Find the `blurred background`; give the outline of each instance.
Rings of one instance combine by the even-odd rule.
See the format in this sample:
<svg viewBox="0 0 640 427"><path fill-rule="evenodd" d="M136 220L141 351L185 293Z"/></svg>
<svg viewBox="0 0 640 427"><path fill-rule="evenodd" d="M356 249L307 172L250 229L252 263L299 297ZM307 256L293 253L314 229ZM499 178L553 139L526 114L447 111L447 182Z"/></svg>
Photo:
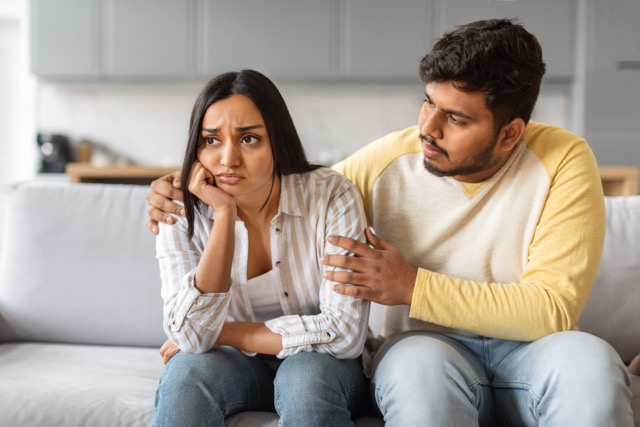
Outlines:
<svg viewBox="0 0 640 427"><path fill-rule="evenodd" d="M86 179L98 168L121 168L119 179L134 178L142 171L156 174L179 166L184 148L190 109L199 90L214 74L252 67L272 77L284 95L311 160L330 165L386 133L416 124L424 89L418 77L418 63L438 36L457 25L483 18L516 17L540 39L548 69L533 120L562 126L587 138L601 166L638 168L640 159L640 0L291 0L0 0L0 222L8 190L17 183L37 179ZM83 167L69 170L69 163Z"/></svg>

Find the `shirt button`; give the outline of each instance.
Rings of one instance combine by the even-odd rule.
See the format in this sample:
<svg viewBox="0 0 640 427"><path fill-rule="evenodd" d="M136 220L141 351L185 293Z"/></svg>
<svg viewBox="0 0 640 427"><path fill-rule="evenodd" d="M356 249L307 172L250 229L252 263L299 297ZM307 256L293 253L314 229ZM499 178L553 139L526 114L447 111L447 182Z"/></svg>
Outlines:
<svg viewBox="0 0 640 427"><path fill-rule="evenodd" d="M329 341L331 337L329 333L325 331L321 333L321 336L323 341L325 342Z"/></svg>
<svg viewBox="0 0 640 427"><path fill-rule="evenodd" d="M284 291L286 292L283 292L283 296L286 298L288 298L289 295L288 292Z"/></svg>
<svg viewBox="0 0 640 427"><path fill-rule="evenodd" d="M279 228L275 228L275 232L276 234L280 234L281 233L281 229Z"/></svg>
<svg viewBox="0 0 640 427"><path fill-rule="evenodd" d="M280 261L276 261L275 265L276 267L280 267L281 266L281 262Z"/></svg>

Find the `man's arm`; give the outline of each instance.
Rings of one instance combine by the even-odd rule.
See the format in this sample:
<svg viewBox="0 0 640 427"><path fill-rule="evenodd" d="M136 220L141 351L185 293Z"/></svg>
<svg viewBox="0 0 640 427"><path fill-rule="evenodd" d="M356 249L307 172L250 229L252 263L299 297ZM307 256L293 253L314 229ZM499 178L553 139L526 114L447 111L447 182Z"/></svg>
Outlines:
<svg viewBox="0 0 640 427"><path fill-rule="evenodd" d="M183 194L181 190L181 172L177 171L157 179L151 183L150 190L147 196L147 211L149 215L147 222L147 227L152 233L157 235L159 231L158 224L160 222L171 224L175 222L173 217L170 214L185 216L184 207L175 203L174 204L173 200L183 201Z"/></svg>

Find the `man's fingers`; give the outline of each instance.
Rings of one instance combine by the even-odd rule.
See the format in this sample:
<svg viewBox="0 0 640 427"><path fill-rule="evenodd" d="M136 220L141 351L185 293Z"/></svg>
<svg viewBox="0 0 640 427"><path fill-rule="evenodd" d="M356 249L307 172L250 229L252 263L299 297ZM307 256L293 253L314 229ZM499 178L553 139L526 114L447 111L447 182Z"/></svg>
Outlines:
<svg viewBox="0 0 640 427"><path fill-rule="evenodd" d="M158 221L153 220L150 216L147 220L147 227L149 231L156 235L159 233Z"/></svg>
<svg viewBox="0 0 640 427"><path fill-rule="evenodd" d="M368 227L365 230L365 237L367 242L376 249L388 250L389 249L394 249L394 247L379 237L374 233L372 228Z"/></svg>
<svg viewBox="0 0 640 427"><path fill-rule="evenodd" d="M323 278L330 281L340 283L354 285L368 285L370 281L370 274L364 274L356 272L350 271L325 271L323 274Z"/></svg>
<svg viewBox="0 0 640 427"><path fill-rule="evenodd" d="M341 268L349 269L357 272L361 272L367 269L372 269L377 272L377 266L372 264L365 258L353 256L334 254L326 254L322 257L322 261L324 265Z"/></svg>
<svg viewBox="0 0 640 427"><path fill-rule="evenodd" d="M362 299L367 300L371 300L375 297L376 293L369 288L361 286L349 286L341 284L336 284L333 288L334 292L344 295Z"/></svg>
<svg viewBox="0 0 640 427"><path fill-rule="evenodd" d="M147 194L147 210L150 215L153 209L159 210L165 214L170 213L183 216L185 215L184 211L184 207L158 194L152 193ZM153 218L157 220L161 220L161 218Z"/></svg>
<svg viewBox="0 0 640 427"><path fill-rule="evenodd" d="M372 249L366 244L357 240L342 236L331 235L326 239L329 243L347 250L359 256L366 256L367 254L371 254Z"/></svg>
<svg viewBox="0 0 640 427"><path fill-rule="evenodd" d="M175 183L180 181L179 174L176 179L173 174L171 174L158 179L153 181L150 186L150 193L156 193L166 198L168 198L183 201L183 195L180 187L175 185Z"/></svg>

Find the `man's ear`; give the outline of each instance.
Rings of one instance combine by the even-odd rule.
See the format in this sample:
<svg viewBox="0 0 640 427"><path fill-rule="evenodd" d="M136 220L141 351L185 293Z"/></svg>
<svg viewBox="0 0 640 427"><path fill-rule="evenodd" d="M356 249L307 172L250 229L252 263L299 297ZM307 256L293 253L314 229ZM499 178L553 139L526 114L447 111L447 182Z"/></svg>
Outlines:
<svg viewBox="0 0 640 427"><path fill-rule="evenodd" d="M505 125L502 128L499 134L498 143L499 149L506 152L510 152L515 146L522 137L524 133L526 126L525 121L521 118L515 118Z"/></svg>

